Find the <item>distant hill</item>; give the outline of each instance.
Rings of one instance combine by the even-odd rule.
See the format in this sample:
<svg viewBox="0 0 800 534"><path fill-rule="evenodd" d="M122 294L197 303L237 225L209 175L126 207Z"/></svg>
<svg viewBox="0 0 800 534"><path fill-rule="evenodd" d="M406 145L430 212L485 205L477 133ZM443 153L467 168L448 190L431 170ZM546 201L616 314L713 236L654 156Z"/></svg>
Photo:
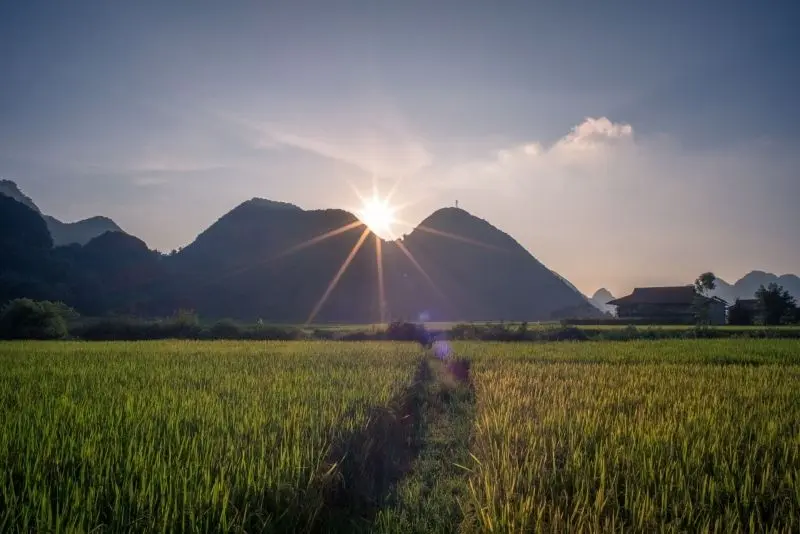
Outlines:
<svg viewBox="0 0 800 534"><path fill-rule="evenodd" d="M447 320L481 320L496 319L519 320L548 320L574 316L594 316L597 312L574 287L542 264L515 240L486 221L458 208L445 208L437 211L424 220L408 235L388 250L398 259L389 266L399 271L392 280L402 287L393 298L399 304L402 314L413 318L412 314L421 312ZM401 249L406 248L428 275L429 281Z"/></svg>
<svg viewBox="0 0 800 534"><path fill-rule="evenodd" d="M797 275L791 274L778 275L757 270L750 272L736 282L732 284L718 278L716 282L717 287L713 294L731 303L737 298L746 299L752 299L761 284L766 287L769 283L776 283L782 286L792 294L796 299L800 300L800 279Z"/></svg>
<svg viewBox="0 0 800 534"><path fill-rule="evenodd" d="M0 180L0 193L21 203L41 215L44 219L54 242L55 246L66 245L75 243L84 244L94 238L106 232L122 232L121 228L112 220L106 217L97 216L71 223L65 223L51 216L43 214L36 204L26 195L22 192L15 182L8 180Z"/></svg>
<svg viewBox="0 0 800 534"><path fill-rule="evenodd" d="M440 209L421 222L411 233L395 241L384 241L370 234L353 214L342 210L304 210L292 204L256 198L246 201L218 219L185 248L167 256L148 249L144 242L123 232L111 219L95 217L74 223L64 223L46 215L12 182L3 180L0 189L0 302L19 296L63 300L85 314L130 313L140 315L166 315L180 309L194 309L205 317L297 323L313 318L315 322L344 322L365 323L394 319L440 321L522 320L533 321L601 317L613 296L603 288L588 299L567 280L541 263L513 238L485 221L457 208ZM758 287L775 281L800 299L800 277L753 271L733 284L718 279L715 294L728 301L752 297Z"/></svg>
<svg viewBox="0 0 800 534"><path fill-rule="evenodd" d="M162 316L180 309L193 309L205 317L295 323L308 321L365 323L394 319L441 321L520 320L536 321L575 317L597 317L601 313L567 281L544 266L509 235L461 209L447 208L436 211L401 240L385 241L368 232L353 214L337 209L305 211L295 205L253 198L222 216L181 251L167 256L151 250L140 240L121 231L106 231L84 243L53 248L52 230L33 202L25 197L18 201L4 196L7 250L15 251L5 270L0 265L0 288L7 299L16 296L54 296L88 315L119 313ZM100 232L105 221L100 220L94 230Z"/></svg>
<svg viewBox="0 0 800 534"><path fill-rule="evenodd" d="M590 302L600 310L604 312L610 313L614 314L615 307L606 305L607 303L615 298L606 288L599 288L590 299Z"/></svg>
<svg viewBox="0 0 800 534"><path fill-rule="evenodd" d="M400 241L383 241L370 234L361 239L364 229L355 216L342 210L304 211L253 199L235 208L198 236L195 241L169 260L181 280L168 298L190 304L201 313L275 321L305 322L356 244L363 242L314 320L321 321L374 322L384 318L447 320L545 320L569 315L592 316L595 312L580 294L548 270L508 235L462 210L449 208L437 211ZM381 313L377 256L379 248L383 262L384 309ZM316 242L315 238L332 232L336 234Z"/></svg>

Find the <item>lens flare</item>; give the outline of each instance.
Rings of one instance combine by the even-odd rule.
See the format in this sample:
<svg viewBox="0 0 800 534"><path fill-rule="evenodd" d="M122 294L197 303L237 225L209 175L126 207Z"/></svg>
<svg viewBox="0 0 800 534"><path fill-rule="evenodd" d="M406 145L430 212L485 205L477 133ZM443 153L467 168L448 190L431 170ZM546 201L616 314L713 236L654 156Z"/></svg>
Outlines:
<svg viewBox="0 0 800 534"><path fill-rule="evenodd" d="M362 201L362 206L356 215L372 232L381 237L386 237L391 234L392 226L395 222L395 208L389 204L388 200L374 196Z"/></svg>

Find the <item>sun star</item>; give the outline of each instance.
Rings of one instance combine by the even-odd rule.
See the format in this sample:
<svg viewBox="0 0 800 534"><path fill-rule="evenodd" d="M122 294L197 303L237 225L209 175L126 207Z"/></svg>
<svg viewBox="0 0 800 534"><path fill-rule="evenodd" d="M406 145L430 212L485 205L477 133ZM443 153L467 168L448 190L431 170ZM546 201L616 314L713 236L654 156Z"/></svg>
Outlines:
<svg viewBox="0 0 800 534"><path fill-rule="evenodd" d="M387 200L374 197L363 200L361 209L357 213L358 218L375 234L384 238L390 235L392 226L395 222L395 208L389 204Z"/></svg>

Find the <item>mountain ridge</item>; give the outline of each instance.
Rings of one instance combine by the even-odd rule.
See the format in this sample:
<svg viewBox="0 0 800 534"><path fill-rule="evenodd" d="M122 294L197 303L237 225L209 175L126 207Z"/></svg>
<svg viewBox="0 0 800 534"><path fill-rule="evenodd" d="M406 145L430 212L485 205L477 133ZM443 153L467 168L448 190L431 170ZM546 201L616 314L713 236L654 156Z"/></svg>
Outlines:
<svg viewBox="0 0 800 534"><path fill-rule="evenodd" d="M611 292L605 288L600 288L589 298L590 302L600 310L607 313L613 314L615 310L614 306L609 306L608 303L615 298Z"/></svg>
<svg viewBox="0 0 800 534"><path fill-rule="evenodd" d="M737 298L742 299L753 299L756 291L762 285L766 286L771 283L776 283L782 286L797 299L800 299L800 277L794 274L788 273L780 275L765 271L759 270L754 270L747 273L735 282L730 283L721 278L717 278L716 283L716 289L712 291L712 295L716 296L732 304Z"/></svg>
<svg viewBox="0 0 800 534"><path fill-rule="evenodd" d="M234 207L206 228L188 246L167 256L150 250L140 239L121 232L106 232L82 245L52 248L47 274L31 283L58 288L58 297L90 314L121 313L145 315L169 314L180 308L194 309L203 316L294 323L313 321L325 322L369 323L392 319L449 321L470 320L548 320L574 316L595 316L598 312L566 281L550 271L511 236L466 211L447 208L437 210L403 238L388 242L369 232L353 213L338 209L304 210L290 204L253 198ZM43 218L42 214L16 201L29 221ZM24 277L25 271L17 271L14 277Z"/></svg>
<svg viewBox="0 0 800 534"><path fill-rule="evenodd" d="M11 182L3 181L3 199L9 187L18 198L10 199L28 214L16 213L31 224L34 219L43 221L51 239L43 242L40 229L31 229L41 247L56 247L50 255L55 262L66 262L56 278L37 280L34 286L42 288L58 283L59 295L95 313L165 314L180 307L195 309L206 317L261 318L277 322L303 322L311 319L327 322L373 322L392 318L440 320L550 320L572 317L595 317L610 310L605 304L614 297L602 288L589 298L565 278L543 264L509 234L463 209L446 207L435 210L409 233L395 240L383 240L366 230L355 214L339 209L305 210L293 204L255 197L240 203L210 224L187 246L166 256L150 249L141 240L122 231L103 229L114 221L98 215L81 222L96 224L94 237L65 249L52 233L53 221ZM800 293L800 278L790 274L778 276L764 271L752 271L732 285L719 278L716 294L730 301L740 294L751 297L758 285L776 281L796 295ZM25 238L14 241L15 250L25 256ZM26 272L17 270L11 279L25 279ZM99 294L112 288L110 297ZM72 269L67 280L64 269Z"/></svg>
<svg viewBox="0 0 800 534"><path fill-rule="evenodd" d="M92 239L109 231L124 232L111 218L103 216L94 216L74 222L64 222L52 216L43 213L33 200L24 193L14 181L3 179L0 183L0 194L7 196L21 203L41 215L45 221L54 243L56 246L74 244L85 244Z"/></svg>

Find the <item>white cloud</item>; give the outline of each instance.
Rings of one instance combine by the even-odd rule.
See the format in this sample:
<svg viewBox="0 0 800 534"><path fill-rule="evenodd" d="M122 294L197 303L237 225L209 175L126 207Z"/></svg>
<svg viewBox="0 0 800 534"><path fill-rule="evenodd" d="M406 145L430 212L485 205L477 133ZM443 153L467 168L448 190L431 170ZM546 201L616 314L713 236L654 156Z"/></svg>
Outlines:
<svg viewBox="0 0 800 534"><path fill-rule="evenodd" d="M260 149L276 150L286 147L297 149L351 165L368 174L390 178L401 176L412 176L433 163L433 156L422 139L412 133L404 122L395 115L365 114L317 116L310 121L307 117L300 119L288 118L276 121L260 121L222 113L218 115L256 134L252 139L253 146Z"/></svg>
<svg viewBox="0 0 800 534"><path fill-rule="evenodd" d="M445 187L462 187L495 189L499 187L515 189L537 179L537 185L542 186L541 178L552 182L553 177L575 180L588 173L594 173L606 171L611 159L624 155L631 157L635 142L632 125L615 123L605 117L597 118L588 118L550 146L545 146L536 140L497 151L494 157L460 164L447 171L438 185Z"/></svg>
<svg viewBox="0 0 800 534"><path fill-rule="evenodd" d="M263 129L268 145L278 144L300 149L353 165L368 173L386 177L401 176L412 176L431 164L432 156L420 141L383 133L367 133L351 134L343 133L339 136L316 136L292 133L280 128L268 127Z"/></svg>
<svg viewBox="0 0 800 534"><path fill-rule="evenodd" d="M776 203L773 189L778 186L790 190L790 170L798 161L789 151L754 143L711 150L683 146L664 135L635 135L634 127L602 117L585 119L552 144L529 140L443 170L436 185L450 194L457 193L463 205L478 208L481 215L514 235L536 256L587 291L626 280L642 283L680 283L707 269L735 268L746 272L749 256L743 259L741 251L765 251L772 232L767 218L755 219L748 214L787 208Z"/></svg>

